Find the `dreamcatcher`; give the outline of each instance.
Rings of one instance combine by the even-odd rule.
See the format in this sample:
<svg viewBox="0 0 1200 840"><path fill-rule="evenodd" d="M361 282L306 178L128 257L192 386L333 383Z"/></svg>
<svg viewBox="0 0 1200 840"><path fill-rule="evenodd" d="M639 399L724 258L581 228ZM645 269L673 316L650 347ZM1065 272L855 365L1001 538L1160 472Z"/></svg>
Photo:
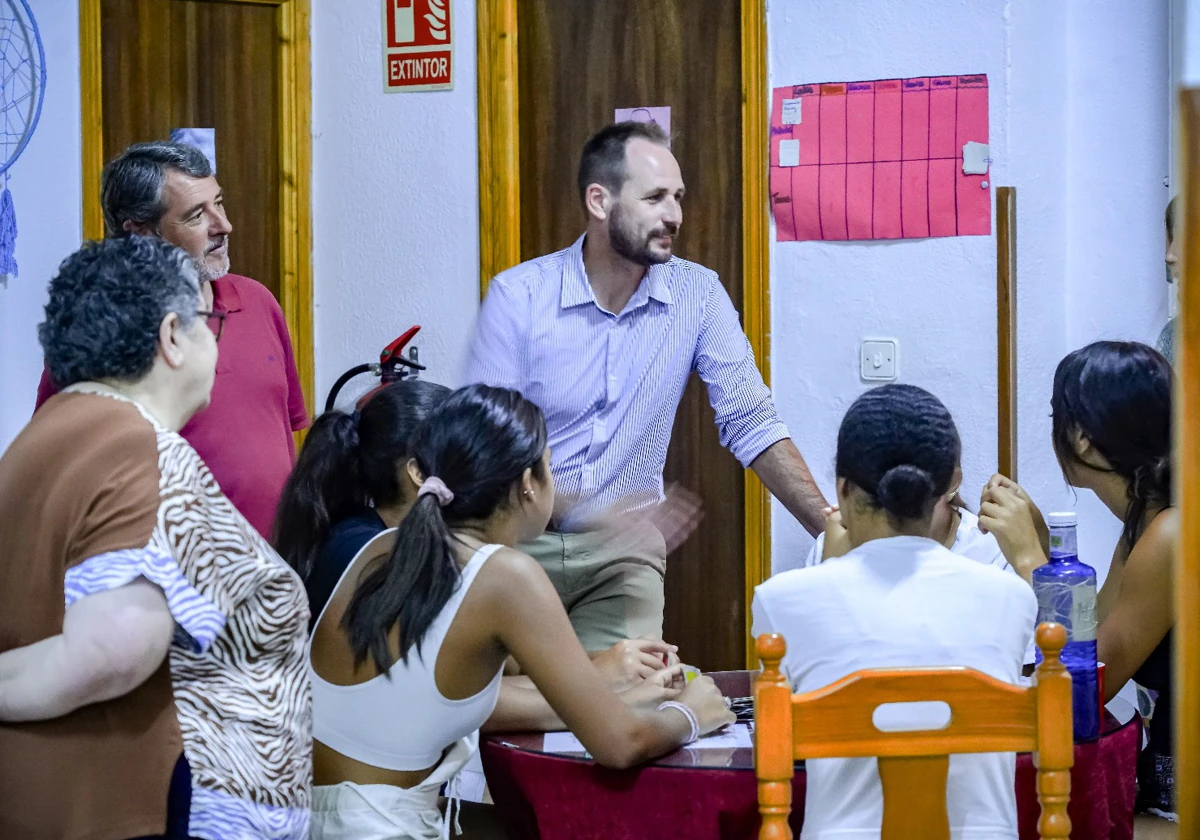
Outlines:
<svg viewBox="0 0 1200 840"><path fill-rule="evenodd" d="M12 197L8 187L9 170L24 150L37 125L41 112L46 82L45 54L37 25L27 0L0 0L0 172L3 176L3 189L0 193L0 285L18 273L15 258L16 220Z"/></svg>

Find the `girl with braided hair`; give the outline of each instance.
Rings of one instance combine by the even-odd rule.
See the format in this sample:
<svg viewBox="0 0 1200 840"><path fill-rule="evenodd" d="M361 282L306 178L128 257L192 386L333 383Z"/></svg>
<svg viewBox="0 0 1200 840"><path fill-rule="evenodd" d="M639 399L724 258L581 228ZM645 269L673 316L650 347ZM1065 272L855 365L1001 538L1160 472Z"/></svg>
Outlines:
<svg viewBox="0 0 1200 840"><path fill-rule="evenodd" d="M1015 685L1037 614L1033 591L1015 574L958 556L940 542L934 509L961 481L959 436L950 413L936 397L919 387L894 383L865 392L849 409L839 429L836 460L838 514L845 529L847 551L818 565L778 574L755 589L753 633L781 632L789 646L781 665L795 692L814 691L865 668L967 666ZM882 820L882 792L875 759L825 759L809 761L803 839L879 837ZM952 838L1017 838L1014 754L951 755L947 783L947 804ZM929 728L924 719L910 728Z"/></svg>

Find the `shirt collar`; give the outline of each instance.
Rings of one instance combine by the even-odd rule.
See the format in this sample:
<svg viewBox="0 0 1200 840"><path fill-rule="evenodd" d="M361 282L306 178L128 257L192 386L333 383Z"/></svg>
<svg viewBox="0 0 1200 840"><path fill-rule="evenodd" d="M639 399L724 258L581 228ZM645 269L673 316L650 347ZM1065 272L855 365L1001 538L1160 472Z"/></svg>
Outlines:
<svg viewBox="0 0 1200 840"><path fill-rule="evenodd" d="M880 557L890 558L897 552L918 552L931 549L944 548L939 542L927 537L903 535L879 538L865 542L854 551L869 558Z"/></svg>
<svg viewBox="0 0 1200 840"><path fill-rule="evenodd" d="M563 275L560 305L564 309L589 303L598 306L594 293L588 281L583 259L583 245L586 234L579 237L568 250L568 257ZM668 305L673 305L673 298L667 280L674 258L667 263L651 265L626 307L626 311L631 311L645 304L649 298Z"/></svg>
<svg viewBox="0 0 1200 840"><path fill-rule="evenodd" d="M228 274L211 282L213 293L213 310L227 313L241 311L242 307L240 296L234 283L230 280L231 275Z"/></svg>

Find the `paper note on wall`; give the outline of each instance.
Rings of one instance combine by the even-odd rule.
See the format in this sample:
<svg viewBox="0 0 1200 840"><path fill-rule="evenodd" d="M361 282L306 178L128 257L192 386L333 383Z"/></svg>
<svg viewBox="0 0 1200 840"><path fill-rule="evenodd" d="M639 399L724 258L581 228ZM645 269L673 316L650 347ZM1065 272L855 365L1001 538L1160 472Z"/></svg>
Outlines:
<svg viewBox="0 0 1200 840"><path fill-rule="evenodd" d="M201 151L209 162L211 168L214 175L216 174L217 164L215 149L215 128L175 128L170 131L170 141L178 143L182 143L193 146Z"/></svg>
<svg viewBox="0 0 1200 840"><path fill-rule="evenodd" d="M656 124L665 132L669 141L671 120L669 105L653 107L622 108L615 110L614 122L632 121Z"/></svg>
<svg viewBox="0 0 1200 840"><path fill-rule="evenodd" d="M988 143L988 78L983 74L789 86L775 89L771 113L770 194L778 241L895 239L991 234L991 193L987 173L964 173L963 146ZM798 141L799 160L791 164L792 143Z"/></svg>
<svg viewBox="0 0 1200 840"><path fill-rule="evenodd" d="M780 142L778 148L778 166L783 167L794 167L799 165L800 161L800 142L797 140L785 139Z"/></svg>

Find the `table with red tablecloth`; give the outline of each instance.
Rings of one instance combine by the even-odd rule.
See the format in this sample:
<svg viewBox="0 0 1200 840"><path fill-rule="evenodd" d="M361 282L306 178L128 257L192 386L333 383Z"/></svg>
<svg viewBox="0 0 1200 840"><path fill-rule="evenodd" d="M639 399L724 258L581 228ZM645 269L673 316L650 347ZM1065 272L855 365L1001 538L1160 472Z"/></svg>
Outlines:
<svg viewBox="0 0 1200 840"><path fill-rule="evenodd" d="M586 757L544 753L542 734L487 735L481 742L482 758L491 794L510 837L525 840L634 840L685 837L691 840L755 840L758 831L757 792L752 749L681 750L635 769L619 771L602 768ZM1138 716L1122 725L1109 715L1101 739L1076 745L1069 810L1074 840L1128 840L1132 839L1136 760L1141 743L1141 725ZM1031 755L1018 755L1016 777L1020 840L1036 840L1039 811ZM750 672L725 672L712 675L727 697L749 696ZM805 798L805 773L799 763L793 783L792 830L799 835Z"/></svg>

